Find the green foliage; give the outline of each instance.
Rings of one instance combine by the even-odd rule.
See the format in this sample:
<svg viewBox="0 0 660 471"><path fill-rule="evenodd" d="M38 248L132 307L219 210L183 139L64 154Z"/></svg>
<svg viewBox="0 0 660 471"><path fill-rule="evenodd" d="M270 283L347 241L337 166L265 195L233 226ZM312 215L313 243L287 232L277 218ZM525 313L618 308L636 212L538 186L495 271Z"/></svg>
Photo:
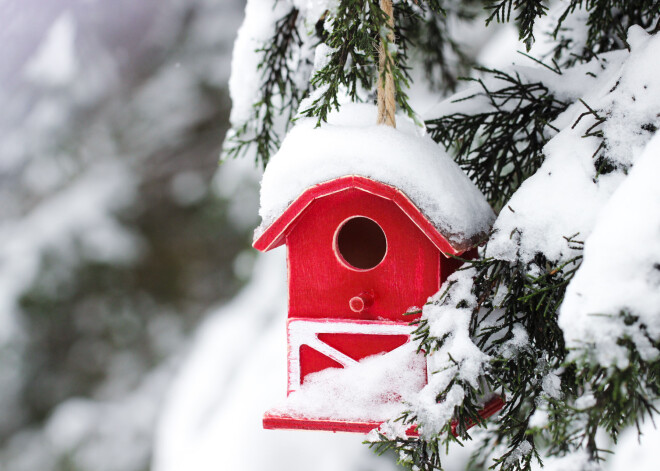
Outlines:
<svg viewBox="0 0 660 471"><path fill-rule="evenodd" d="M605 368L592 359L593 346L585 345L579 352L579 357L571 366L571 374L562 378L566 389L570 391L569 398L589 394L591 400L581 404L572 403L564 398L551 400L549 404L550 419L546 430L550 436L548 443L550 453L559 454L563 453L570 447L584 446L592 460L599 461L603 459L603 450L597 446L597 433L601 430L606 431L616 443L620 430L634 424L639 431L642 422L658 412L654 404L660 396L660 359L651 360L645 359L628 336L624 334L617 342L627 350L627 366L623 368L615 367ZM654 348L660 350L660 341L652 337L636 317L625 311L616 314L628 328L639 329Z"/></svg>
<svg viewBox="0 0 660 471"><path fill-rule="evenodd" d="M490 105L485 111L472 114L456 113L427 121L426 125L432 138L447 148L453 147L457 161L496 209L501 208L524 180L535 172L543 161L542 150L547 141L556 131L550 123L567 108L568 104L554 97L541 82L528 83L517 74L511 74L498 70L478 68L484 74L493 78L495 87L491 87L484 79L468 79L478 83L482 91L463 100L486 99Z"/></svg>
<svg viewBox="0 0 660 471"><path fill-rule="evenodd" d="M339 108L338 95L343 91L354 101L360 100L360 91L372 88L376 74L375 69L377 49L376 43L380 30L387 27L387 19L375 0L346 0L341 2L336 13L328 20L329 30L324 42L332 50L327 65L318 70L311 80L311 85L321 91L320 96L313 101L310 107L302 111L303 116L318 117L319 121L325 121L330 110Z"/></svg>
<svg viewBox="0 0 660 471"><path fill-rule="evenodd" d="M495 444L507 444L495 463L475 462L476 467L493 467L504 470L528 470L533 458L539 459L534 434L530 432L529 423L539 404L545 399L544 379L553 371L563 366L567 353L564 344L562 332L557 322L557 312L562 301L566 287L579 266L581 255L560 264L551 263L539 254L530 264L524 264L491 259L467 261L462 270L474 271L472 290L476 303L468 306L464 300L451 297L451 284L445 288L444 295L437 303L462 309L467 307L471 310L470 335L476 345L491 358L480 388L476 389L456 375L438 395L439 402L456 383L465 391L465 400L454 410L454 423L448 423L429 441L436 444L423 450L435 450L431 460L413 463L424 470L443 469L435 462L440 460L439 451L453 442L471 439L469 425L480 422L479 415L487 391L495 392L506 398L506 404L500 412L497 427L489 430L482 440L482 453L474 456L484 458L489 456ZM448 339L435 337L430 333L428 321L422 320L415 333L421 349L428 353L438 351ZM401 450L414 461L414 444L410 440L392 439L382 436L378 450L392 448ZM522 328L528 341L524 348L512 354L507 345ZM519 460L511 458L523 442L530 442L532 452ZM401 419L411 425L417 423L417 416L408 414ZM574 249L579 249L581 242L567 238L566 244Z"/></svg>
<svg viewBox="0 0 660 471"><path fill-rule="evenodd" d="M311 85L320 92L309 106L300 113L306 117L317 117L319 124L326 120L330 110L339 108L338 95L348 95L352 101L361 101L367 92L372 91L376 84L378 57L378 45L382 43L390 52L382 74L388 73L392 75L395 87L397 105L410 116L414 118L414 113L409 103L406 91L410 84L407 62L409 50L415 39L419 39L422 34L413 27L422 21L423 15L428 13L429 18L445 15L439 0L431 0L425 3L404 1L394 4L394 17L400 19L395 25L396 49L386 40L389 32L388 18L382 10L378 0L343 0L335 13L331 15L328 24L328 32L322 41L332 50L327 64L315 73L311 80ZM434 20L428 19L426 25L433 24Z"/></svg>
<svg viewBox="0 0 660 471"><path fill-rule="evenodd" d="M295 80L300 59L310 55L310 51L301 51L305 46L301 38L308 31L298 9L293 8L276 23L274 36L256 52L260 55L259 69L261 85L258 96L254 98L251 116L246 122L235 125L226 139L223 159L241 156L252 150L257 161L265 165L281 142L277 122L282 116L286 123L285 130L298 113L304 117L316 118L319 124L327 119L329 113L340 106L340 97L347 97L352 101L373 100L378 77L378 44L386 38L389 28L387 19L377 0L341 0L335 11L328 11L318 20L313 35L317 45L322 44L328 47L329 53L326 64L314 73L306 87L302 88ZM385 66L385 71L392 74L399 108L415 119L407 96L410 80L408 61L412 49L423 51L422 57L429 75L439 69L443 88L451 89L456 85L457 72L452 65L454 60L461 66L458 70L467 71L468 58L462 51L458 41L446 34L446 12L441 0L403 0L394 3L396 47L387 45L391 55ZM475 15L470 6L477 2L473 0L462 6L451 8L457 17L464 19L471 18ZM299 110L304 97L311 99Z"/></svg>

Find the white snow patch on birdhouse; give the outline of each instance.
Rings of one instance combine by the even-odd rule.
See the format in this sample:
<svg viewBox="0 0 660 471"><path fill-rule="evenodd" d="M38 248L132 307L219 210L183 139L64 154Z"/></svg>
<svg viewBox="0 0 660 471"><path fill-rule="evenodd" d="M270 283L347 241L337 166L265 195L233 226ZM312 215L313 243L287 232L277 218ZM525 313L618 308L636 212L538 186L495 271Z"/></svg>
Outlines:
<svg viewBox="0 0 660 471"><path fill-rule="evenodd" d="M342 421L383 421L397 418L410 407L405 405L426 383L425 362L424 355L416 353L416 345L411 342L390 352L371 356L344 368L330 368L307 375L300 389L290 393L285 402L271 410L270 414L280 414L296 418L336 420Z"/></svg>
<svg viewBox="0 0 660 471"><path fill-rule="evenodd" d="M290 204L307 189L317 184L348 175L359 175L390 185L403 192L449 241L459 244L478 239L487 233L495 216L484 197L447 153L436 144L425 132L403 116L397 117L398 129L376 124L376 106L364 104L345 104L317 128L317 119L301 119L285 139L279 151L270 161L262 179L260 212L262 223L256 232L258 236L283 213Z"/></svg>
<svg viewBox="0 0 660 471"><path fill-rule="evenodd" d="M657 182L657 177L660 173L660 136L656 135L646 148L625 180L616 191L602 210L593 232L585 242L583 263L568 287L560 313L559 322L570 349L580 348L574 355L584 351L581 347L596 346L588 351L597 357L599 364L627 367L628 349L617 341L623 333L634 342L643 359L653 361L658 350L649 343L648 338L660 338L660 187ZM620 312L626 312L638 319L634 322L626 323ZM645 326L648 337L639 326Z"/></svg>

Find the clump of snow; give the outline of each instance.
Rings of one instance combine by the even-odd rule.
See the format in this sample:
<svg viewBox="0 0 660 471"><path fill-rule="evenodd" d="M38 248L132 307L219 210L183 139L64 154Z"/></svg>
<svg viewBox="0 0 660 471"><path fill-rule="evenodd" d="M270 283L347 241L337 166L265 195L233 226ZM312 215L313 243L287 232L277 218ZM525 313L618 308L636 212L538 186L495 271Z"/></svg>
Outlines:
<svg viewBox="0 0 660 471"><path fill-rule="evenodd" d="M530 454L532 450L532 446L530 442L525 440L520 443L506 459L504 463L506 467L510 466L512 467L515 463L524 458Z"/></svg>
<svg viewBox="0 0 660 471"><path fill-rule="evenodd" d="M320 71L323 67L327 66L330 61L331 56L335 51L335 49L331 48L324 43L320 43L315 49L314 61L312 74L313 73Z"/></svg>
<svg viewBox="0 0 660 471"><path fill-rule="evenodd" d="M592 392L587 392L579 397L575 402L575 408L580 409L587 409L596 406L597 402Z"/></svg>
<svg viewBox="0 0 660 471"><path fill-rule="evenodd" d="M413 401L413 409L419 419L421 434L426 437L436 433L452 418L455 407L463 402L465 395L463 387L459 384L454 384L444 396L443 402L438 403L437 399L454 379L462 380L475 388L479 388L479 379L487 366L489 358L471 340L469 330L472 308L478 302L471 291L474 268L456 272L449 277L450 288L446 296L450 296L451 302L443 303L439 294L423 308L423 319L428 320L430 328L430 333L433 337L446 339L441 347L427 356L427 366L429 373L428 383ZM463 300L466 306L459 309L453 306Z"/></svg>
<svg viewBox="0 0 660 471"><path fill-rule="evenodd" d="M549 415L547 411L543 408L539 407L532 415L529 420L529 428L543 428L547 426L549 421Z"/></svg>
<svg viewBox="0 0 660 471"><path fill-rule="evenodd" d="M579 253L564 239L574 236L579 240L586 240L599 217L599 212L614 191L625 177L624 172L631 165L652 136L651 129L660 124L656 114L660 99L660 87L655 79L658 73L657 67L651 66L660 51L660 36L650 36L633 29L634 39L632 53L619 52L605 55L595 63L606 68L595 83L590 80L580 102L573 104L554 124L563 130L548 142L544 150L546 160L538 171L524 182L499 216L494 226L495 232L488 245L487 255L503 260L530 262L538 252L551 261L567 260ZM598 152L601 141L609 163L617 170L606 174L598 174L594 156ZM585 103L606 121L599 128L595 117L589 113ZM604 140L593 135L594 127L602 130Z"/></svg>
<svg viewBox="0 0 660 471"><path fill-rule="evenodd" d="M451 158L419 128L401 115L398 119L398 129L376 125L376 109L374 105L358 104L344 104L339 111L331 114L327 122L316 128L316 119L301 119L285 139L278 153L271 159L262 179L260 214L263 222L257 230L258 235L271 225L301 193L314 185L346 175L359 175L391 185L402 191L451 242L463 248L486 234L495 216L483 196Z"/></svg>
<svg viewBox="0 0 660 471"><path fill-rule="evenodd" d="M299 389L290 393L285 402L269 412L277 415L282 414L295 417L338 420L383 421L397 418L409 407L405 404L424 386L426 379L425 357L416 353L416 345L410 342L390 352L368 357L355 364L342 368L330 368L308 375Z"/></svg>
<svg viewBox="0 0 660 471"><path fill-rule="evenodd" d="M649 143L624 182L619 187L602 210L592 233L585 243L583 263L568 288L559 319L568 347L575 349L574 355L582 354L586 346L600 365L615 365L623 369L627 364L627 348L618 344L617 339L624 336L631 339L644 359L649 361L655 358L659 352L649 342L639 325L645 325L650 338L660 339L660 187L657 182L657 177L660 173L660 134ZM619 312L626 312L639 318L634 324L627 326Z"/></svg>
<svg viewBox="0 0 660 471"><path fill-rule="evenodd" d="M548 397L555 399L559 399L561 396L561 379L555 372L551 372L544 376L541 383L543 391Z"/></svg>
<svg viewBox="0 0 660 471"><path fill-rule="evenodd" d="M313 27L316 23L326 11L333 12L336 10L339 2L338 0L290 0L291 4L296 7L309 25Z"/></svg>
<svg viewBox="0 0 660 471"><path fill-rule="evenodd" d="M512 337L501 345L500 351L503 358L514 358L521 352L529 348L529 335L523 326L519 325L514 325L512 331Z"/></svg>
<svg viewBox="0 0 660 471"><path fill-rule="evenodd" d="M78 68L75 47L76 27L73 15L67 12L62 14L53 24L47 33L43 41L32 58L26 65L24 70L27 78L37 84L48 86L60 86L69 84L75 78Z"/></svg>

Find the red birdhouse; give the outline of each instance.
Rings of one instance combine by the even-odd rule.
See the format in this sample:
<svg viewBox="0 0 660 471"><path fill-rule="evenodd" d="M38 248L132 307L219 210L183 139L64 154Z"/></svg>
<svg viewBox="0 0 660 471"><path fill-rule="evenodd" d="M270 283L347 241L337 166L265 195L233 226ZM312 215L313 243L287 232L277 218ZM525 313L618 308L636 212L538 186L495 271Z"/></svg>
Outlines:
<svg viewBox="0 0 660 471"><path fill-rule="evenodd" d="M367 432L405 409L401 402L426 384L426 365L423 355L416 353L409 334L415 329L408 324L420 315L408 313L416 306L422 306L459 265L450 255L471 256L475 246L488 231L494 216L486 201L455 163L429 138L412 125L397 129L372 125L374 108L366 105L346 105L324 125L317 128L310 122L299 123L289 134L269 165L262 180L262 223L255 236L254 247L263 252L285 244L287 248L289 294L288 329L288 401L265 415L264 428L293 428Z"/></svg>

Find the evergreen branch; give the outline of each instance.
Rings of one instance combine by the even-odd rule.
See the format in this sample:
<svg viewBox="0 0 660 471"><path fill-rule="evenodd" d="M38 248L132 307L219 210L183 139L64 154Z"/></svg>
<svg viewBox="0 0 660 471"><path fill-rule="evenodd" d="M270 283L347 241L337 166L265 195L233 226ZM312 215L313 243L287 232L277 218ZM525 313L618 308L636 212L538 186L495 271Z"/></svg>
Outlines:
<svg viewBox="0 0 660 471"><path fill-rule="evenodd" d="M441 401L453 385L459 385L465 392L465 400L455 411L457 437L451 435L449 426L445 426L435 439L446 446L452 441L468 439L467 429L470 424L479 422L478 412L487 391L501 391L507 399L497 427L491 434L493 441L508 444L505 452L494 461L493 467L504 470L529 470L532 460L540 462L535 435L530 433L530 421L540 399L545 396L544 378L562 365L567 353L565 347L562 332L557 323L558 313L566 287L579 267L581 255L555 265L539 254L528 266L492 259L467 261L464 268L474 270L472 293L476 301L471 307L470 335L477 346L493 359L484 374L486 389L473 387L459 378L460 364L454 366L456 374L437 398ZM428 321L424 319L418 326L415 337L420 339L422 350L428 353L439 350L447 340L448 336L436 337L430 335ZM507 353L510 341L514 338L514 329L523 327L529 342L513 354ZM447 306L454 304L461 309L467 307L462 300L452 299L449 287L436 302ZM580 241L573 236L564 239L571 247L581 247ZM520 454L519 449L530 449L528 454Z"/></svg>
<svg viewBox="0 0 660 471"><path fill-rule="evenodd" d="M569 105L555 97L541 82L527 83L518 75L496 70L479 68L486 74L492 76L503 85L491 90L482 79L470 79L478 83L484 91L467 98L471 100L487 97L491 105L489 110L473 114L456 113L427 121L426 125L432 138L446 148L453 147L456 160L486 197L492 206L499 210L524 180L535 172L543 161L542 148L556 130L549 124Z"/></svg>
<svg viewBox="0 0 660 471"><path fill-rule="evenodd" d="M332 51L327 64L315 73L310 82L320 93L310 106L301 112L301 116L318 118L318 124L327 120L328 115L332 109L339 109L338 97L340 90L345 90L351 101L361 101L360 92L364 90L372 90L376 75L377 53L377 39L381 28L386 27L386 17L375 0L341 0L335 14L330 17L329 28L325 42Z"/></svg>
<svg viewBox="0 0 660 471"><path fill-rule="evenodd" d="M366 92L373 90L378 75L376 66L378 62L377 45L388 29L387 17L376 0L341 0L337 10L328 21L330 31L325 34L324 41L332 51L327 64L315 73L311 80L311 84L318 92L311 104L301 112L301 116L317 118L318 124L327 120L328 114L334 109L339 109L339 93L346 93L351 101L362 101ZM420 23L423 12L429 13L429 19L445 15L439 0L429 0L412 5L406 1L394 4L397 49L391 49L382 74L391 73L394 82L397 104L410 117L415 118L414 112L409 103L407 92L411 80L407 63L409 50L420 39L417 30L412 26Z"/></svg>
<svg viewBox="0 0 660 471"><path fill-rule="evenodd" d="M592 346L585 345L581 355L566 367L571 373L563 378L573 397L590 395L591 399L581 406L574 402L570 403L566 400L551 400L549 409L550 419L547 431L550 437L549 455L561 455L572 449L583 447L587 450L592 460L600 461L604 450L597 446L597 434L600 429L606 431L615 443L622 428L635 424L639 430L641 422L654 416L658 411L654 404L660 399L660 355L653 360L645 360L630 337L624 334L619 340L619 345L625 347L628 353L628 366L622 369L602 366L592 360ZM627 312L623 311L617 315L630 326L644 331L645 327L638 324L637 320ZM660 352L660 339L649 338L650 344Z"/></svg>
<svg viewBox="0 0 660 471"><path fill-rule="evenodd" d="M249 148L255 148L255 160L265 166L271 155L280 145L279 135L274 129L275 119L283 114L287 115L287 123L291 120L305 91L299 89L295 79L296 70L291 68L295 49L303 44L298 29L299 10L292 8L289 12L276 22L274 36L257 52L262 54L262 58L258 66L261 76L260 96L255 103L249 120L229 134L225 144L224 158L232 158L244 155Z"/></svg>

